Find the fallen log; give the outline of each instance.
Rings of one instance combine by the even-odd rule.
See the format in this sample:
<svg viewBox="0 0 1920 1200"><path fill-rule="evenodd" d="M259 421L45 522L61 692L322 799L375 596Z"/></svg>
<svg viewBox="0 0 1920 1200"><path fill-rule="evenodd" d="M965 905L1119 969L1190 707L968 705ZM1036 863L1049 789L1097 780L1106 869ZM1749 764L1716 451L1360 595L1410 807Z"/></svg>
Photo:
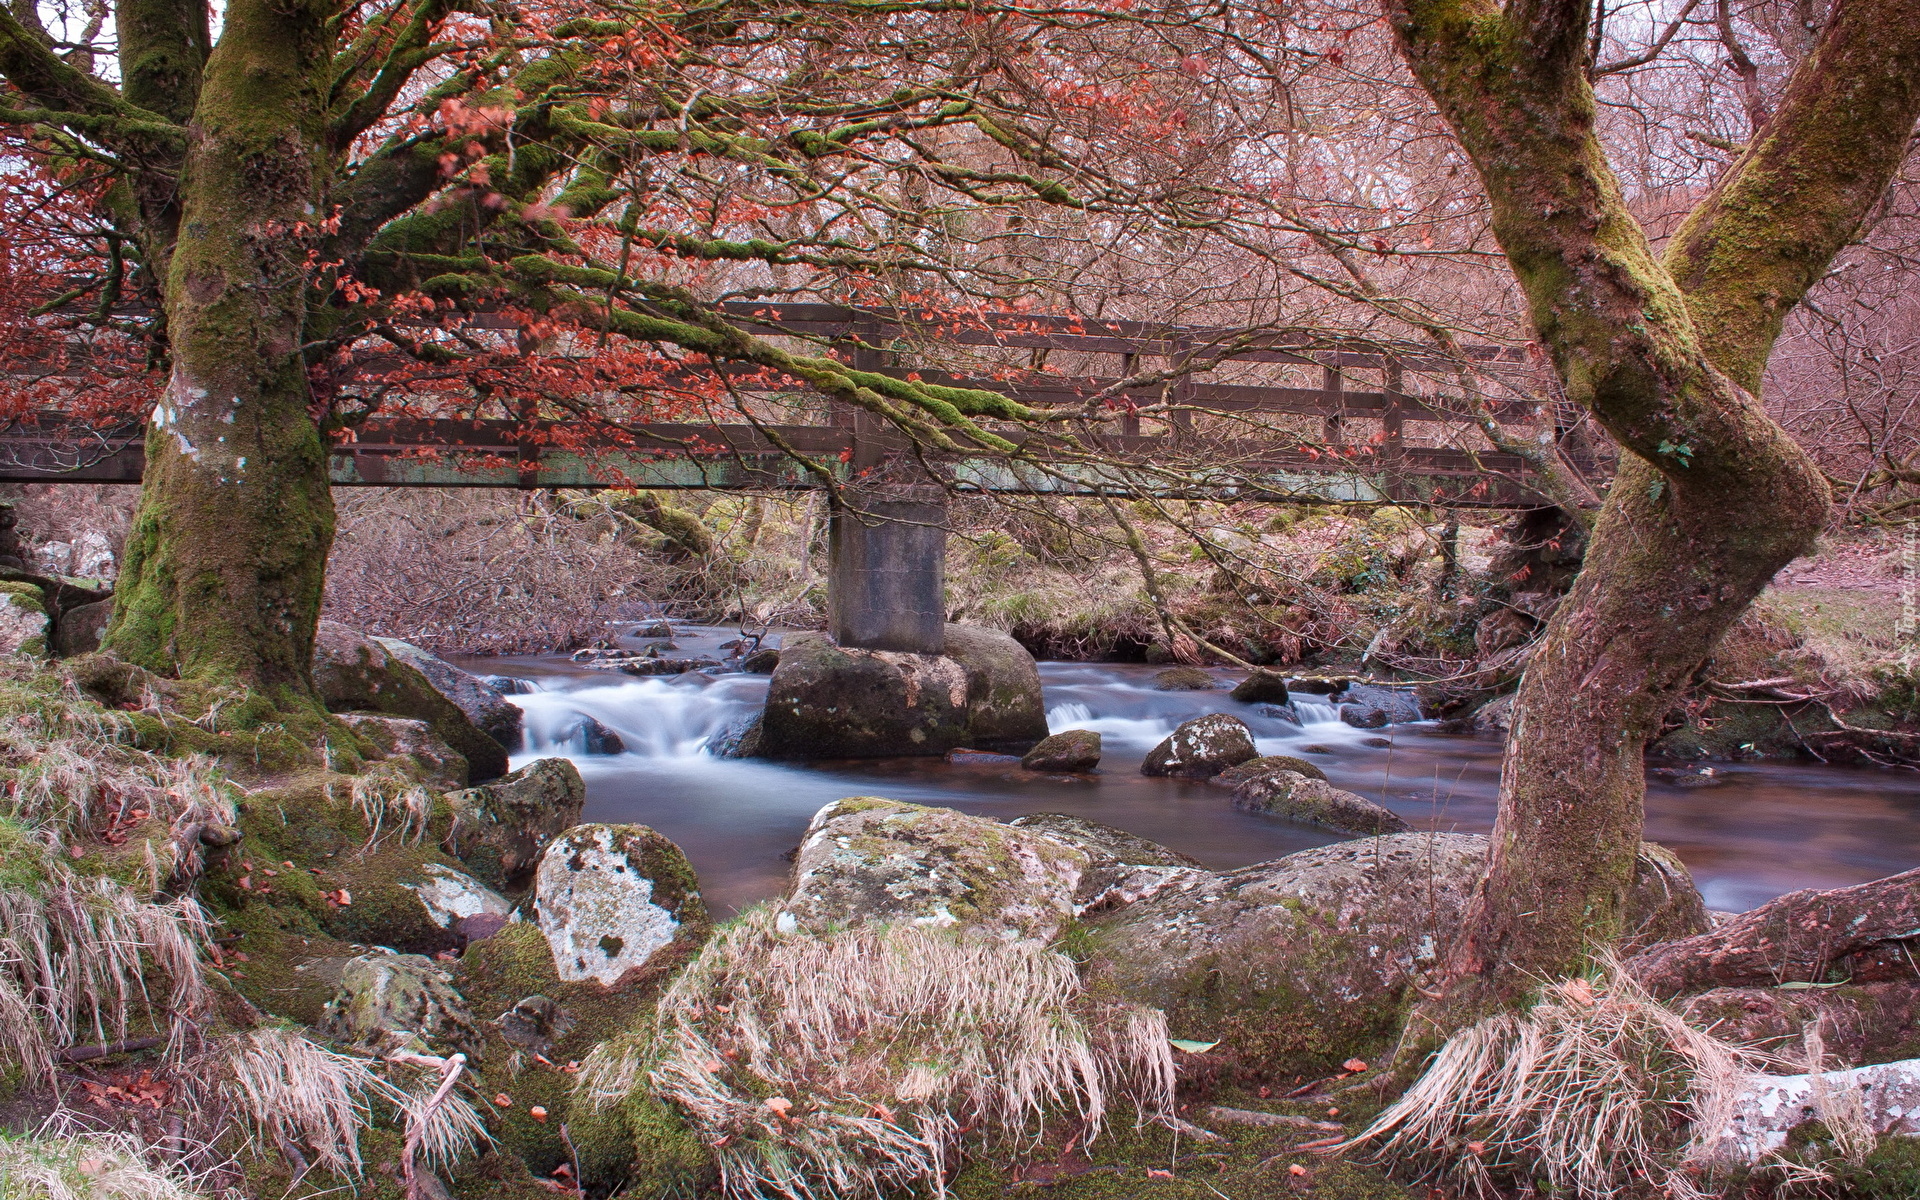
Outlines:
<svg viewBox="0 0 1920 1200"><path fill-rule="evenodd" d="M1785 895L1699 935L1653 945L1625 962L1625 970L1655 996L1670 997L1714 987L1776 986L1787 983L1823 983L1831 967L1852 957L1887 949L1889 944L1920 938L1920 868L1865 884L1827 891L1805 890ZM1920 978L1903 952L1905 978Z"/></svg>

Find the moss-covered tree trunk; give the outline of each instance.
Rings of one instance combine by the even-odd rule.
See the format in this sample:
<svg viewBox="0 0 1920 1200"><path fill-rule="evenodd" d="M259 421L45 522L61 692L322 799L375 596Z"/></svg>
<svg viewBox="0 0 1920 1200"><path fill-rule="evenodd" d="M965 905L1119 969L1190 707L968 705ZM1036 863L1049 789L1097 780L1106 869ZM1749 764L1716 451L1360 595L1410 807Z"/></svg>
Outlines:
<svg viewBox="0 0 1920 1200"><path fill-rule="evenodd" d="M1842 0L1773 117L1660 258L1628 210L1595 132L1595 101L1585 73L1591 3L1576 0L1386 0L1404 56L1452 126L1487 189L1495 232L1525 292L1537 333L1568 389L1628 452L1596 526L1581 576L1553 619L1520 687L1489 865L1437 998L1416 1014L1409 1049L1526 997L1545 979L1581 971L1595 948L1618 938L1644 816L1644 743L1680 689L1775 572L1809 547L1826 520L1831 499L1822 476L1758 403L1760 377L1782 320L1855 233L1897 168L1920 107L1920 0Z"/></svg>
<svg viewBox="0 0 1920 1200"><path fill-rule="evenodd" d="M313 0L233 0L224 10L224 29L203 70L177 190L179 218L163 288L172 358L170 380L151 420L143 495L129 540L108 647L132 661L187 677L244 684L287 704L311 697L310 662L333 523L323 445L312 417L302 356L307 260L324 188L323 88L330 41L325 6Z"/></svg>

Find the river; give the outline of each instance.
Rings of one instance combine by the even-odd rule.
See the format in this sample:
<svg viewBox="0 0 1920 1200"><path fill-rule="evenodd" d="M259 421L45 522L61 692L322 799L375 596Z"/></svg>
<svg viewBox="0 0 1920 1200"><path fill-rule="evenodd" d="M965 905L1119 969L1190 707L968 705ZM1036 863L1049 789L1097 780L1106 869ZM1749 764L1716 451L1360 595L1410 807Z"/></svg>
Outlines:
<svg viewBox="0 0 1920 1200"><path fill-rule="evenodd" d="M1366 731L1348 727L1322 697L1295 695L1296 724L1215 691L1161 692L1152 689L1153 667L1126 664L1040 663L1050 730L1085 728L1102 733L1104 756L1099 772L1083 777L1038 775L1011 764L956 764L937 759L841 760L800 764L716 758L706 752L710 741L760 708L768 677L729 673L639 678L582 668L560 655L455 660L471 671L525 679L535 691L508 697L525 711L527 742L513 765L555 754L575 761L589 786L585 820L646 823L680 844L699 874L709 906L722 917L779 892L791 852L814 811L841 796L873 795L1000 818L1053 810L1092 818L1181 850L1215 869L1237 868L1342 839L1343 835L1233 808L1225 791L1202 782L1142 777L1137 768L1148 750L1182 721L1209 712L1229 712L1247 722L1262 753L1296 754L1318 764L1334 784L1386 804L1418 828L1483 833L1491 828L1497 795L1500 743L1493 735L1445 734L1426 721ZM1647 836L1674 849L1691 869L1710 907L1739 912L1796 888L1846 886L1920 866L1920 776L1912 772L1770 762L1714 764L1713 786L1684 787L1649 779ZM680 625L674 634L679 654L711 653L733 630ZM586 755L581 717L590 716L621 736L627 753Z"/></svg>

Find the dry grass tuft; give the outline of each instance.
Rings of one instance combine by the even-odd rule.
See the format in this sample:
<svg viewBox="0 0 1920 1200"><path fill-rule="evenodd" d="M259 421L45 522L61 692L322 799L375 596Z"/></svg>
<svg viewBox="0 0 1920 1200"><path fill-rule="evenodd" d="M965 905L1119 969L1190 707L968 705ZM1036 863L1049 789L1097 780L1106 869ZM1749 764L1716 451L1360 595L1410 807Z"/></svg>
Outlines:
<svg viewBox="0 0 1920 1200"><path fill-rule="evenodd" d="M0 1136L0 1196L10 1200L198 1200L190 1184L167 1172L154 1169L143 1159L143 1144L132 1135L108 1133L64 1133L45 1131L35 1137Z"/></svg>
<svg viewBox="0 0 1920 1200"><path fill-rule="evenodd" d="M905 1187L942 1193L966 1137L977 1145L1039 1139L1049 1118L1068 1117L1096 1135L1115 1096L1131 1101L1146 1116L1166 1114L1171 1107L1172 1069L1163 1016L1154 1010L1094 1004L1085 997L1072 961L1043 947L908 927L851 930L826 937L776 934L769 914L760 911L715 938L674 984L660 1004L651 1052L632 1042L606 1044L583 1069L580 1087L603 1100L631 1091L645 1075L655 1092L679 1106L715 1152L728 1196L798 1200L879 1195Z"/></svg>
<svg viewBox="0 0 1920 1200"><path fill-rule="evenodd" d="M376 1072L377 1061L329 1050L294 1029L267 1027L236 1036L227 1046L217 1089L241 1116L257 1148L275 1147L304 1170L306 1166L342 1177L362 1174L361 1137L375 1119L375 1104L389 1107L398 1124L410 1131L420 1128L420 1153L425 1164L436 1169L452 1165L489 1140L483 1116L467 1098L452 1092L429 1110L428 1103L441 1077L433 1071L423 1075L408 1066L388 1063L389 1073L406 1077L398 1084Z"/></svg>
<svg viewBox="0 0 1920 1200"><path fill-rule="evenodd" d="M362 1168L358 1140L370 1121L370 1097L388 1095L391 1089L371 1070L368 1060L330 1051L291 1029L264 1028L237 1036L228 1047L220 1089L243 1117L258 1143L297 1148L320 1169L337 1174L358 1174Z"/></svg>
<svg viewBox="0 0 1920 1200"><path fill-rule="evenodd" d="M8 825L8 857L38 851L30 884L11 871L0 890L0 1044L6 1047L8 1060L30 1078L53 1079L55 1052L73 1044L124 1040L137 1013L169 1036L168 1053L176 1058L184 1052L191 1019L208 1005L209 993L198 951L209 935L206 915L191 898L159 903L140 899L116 880L71 874L58 862L53 849ZM164 982L165 991L156 995L148 983L153 976Z"/></svg>
<svg viewBox="0 0 1920 1200"><path fill-rule="evenodd" d="M353 779L350 798L370 829L368 847L374 846L385 833L396 837L403 843L416 843L425 837L431 820L433 793L392 764L380 763Z"/></svg>
<svg viewBox="0 0 1920 1200"><path fill-rule="evenodd" d="M1594 1200L1649 1191L1678 1200L1708 1200L1690 1137L1723 1127L1747 1078L1768 1061L1756 1053L1694 1029L1619 971L1615 963L1604 961L1598 983L1582 978L1552 984L1532 1011L1490 1018L1448 1040L1421 1079L1348 1146L1372 1145L1380 1157L1401 1161L1473 1195L1504 1195L1502 1176L1543 1181L1555 1195Z"/></svg>

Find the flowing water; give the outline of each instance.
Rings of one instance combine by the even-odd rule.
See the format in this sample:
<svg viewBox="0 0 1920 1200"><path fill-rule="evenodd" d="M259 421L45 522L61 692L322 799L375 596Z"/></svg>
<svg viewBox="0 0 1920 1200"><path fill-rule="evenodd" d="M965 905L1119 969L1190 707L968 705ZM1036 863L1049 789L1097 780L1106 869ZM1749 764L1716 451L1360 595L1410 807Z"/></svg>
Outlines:
<svg viewBox="0 0 1920 1200"><path fill-rule="evenodd" d="M1037 775L1012 764L956 764L936 759L843 760L797 764L716 758L706 752L711 741L751 716L764 702L767 677L732 674L637 678L578 667L562 656L465 660L467 669L526 680L536 690L509 697L526 711L526 746L513 765L551 754L574 760L589 785L585 820L650 824L685 849L717 916L777 894L786 879L787 855L818 808L845 795L874 795L1006 819L1033 812L1066 812L1102 821L1182 851L1219 870L1243 866L1343 839L1339 834L1234 809L1225 791L1202 782L1142 777L1137 767L1149 749L1181 722L1207 712L1229 712L1248 723L1260 752L1294 754L1314 761L1336 785L1386 804L1418 828L1485 833L1493 824L1500 744L1493 736L1444 734L1425 722L1366 731L1348 727L1322 697L1295 695L1296 724L1267 706L1234 703L1224 691L1158 692L1150 684L1157 668L1122 664L1041 663L1050 730L1085 728L1102 733L1104 755L1099 772L1085 777ZM1795 888L1845 886L1920 866L1920 776L1910 772L1771 763L1716 765L1713 786L1681 787L1653 778L1648 786L1648 837L1674 848L1692 870L1711 908L1742 911ZM733 630L677 626L678 654L710 654ZM621 736L626 754L584 754L583 717L591 717Z"/></svg>

